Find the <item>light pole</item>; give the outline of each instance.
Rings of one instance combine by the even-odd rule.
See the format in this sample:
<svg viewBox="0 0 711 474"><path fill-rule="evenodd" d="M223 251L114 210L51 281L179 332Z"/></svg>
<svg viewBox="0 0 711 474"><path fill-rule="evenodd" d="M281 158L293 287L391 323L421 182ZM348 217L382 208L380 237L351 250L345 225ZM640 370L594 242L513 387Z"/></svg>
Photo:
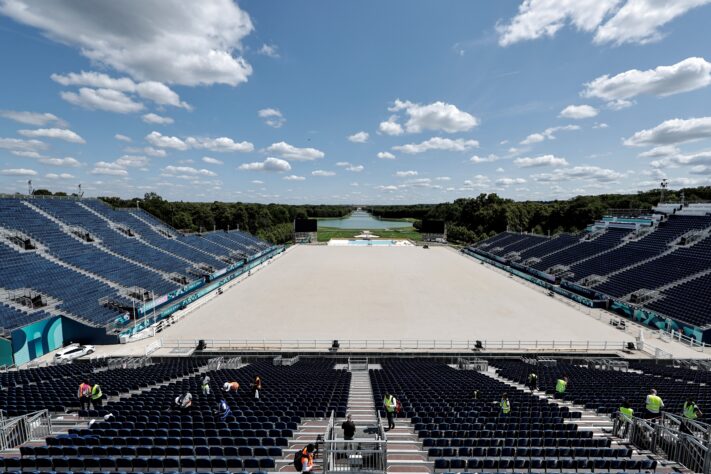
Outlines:
<svg viewBox="0 0 711 474"><path fill-rule="evenodd" d="M661 188L661 191L660 204L664 202L664 199L665 191L668 186L668 179L664 178L660 184Z"/></svg>

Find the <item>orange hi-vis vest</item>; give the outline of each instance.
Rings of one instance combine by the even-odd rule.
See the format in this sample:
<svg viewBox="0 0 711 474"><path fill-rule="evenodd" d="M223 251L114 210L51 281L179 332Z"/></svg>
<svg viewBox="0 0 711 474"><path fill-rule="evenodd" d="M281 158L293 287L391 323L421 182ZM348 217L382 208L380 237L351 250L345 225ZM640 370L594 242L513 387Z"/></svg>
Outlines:
<svg viewBox="0 0 711 474"><path fill-rule="evenodd" d="M308 462L306 467L310 468L313 467L313 457L314 459L313 453L309 453L307 447L304 447L302 451L301 461L303 464L303 459L306 458Z"/></svg>
<svg viewBox="0 0 711 474"><path fill-rule="evenodd" d="M88 397L91 395L92 389L90 385L82 383L81 385L80 383L78 395L80 398L83 397Z"/></svg>

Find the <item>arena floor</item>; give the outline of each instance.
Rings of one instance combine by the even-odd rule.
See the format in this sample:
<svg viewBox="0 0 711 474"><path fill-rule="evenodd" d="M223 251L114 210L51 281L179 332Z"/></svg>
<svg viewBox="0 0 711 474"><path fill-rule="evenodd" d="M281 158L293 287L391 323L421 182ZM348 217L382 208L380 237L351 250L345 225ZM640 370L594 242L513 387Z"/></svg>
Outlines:
<svg viewBox="0 0 711 474"><path fill-rule="evenodd" d="M590 341L632 341L633 335L618 330L534 288L498 272L446 247L365 247L297 246L262 269L192 311L179 322L159 334L163 340L228 339L348 340L415 339L425 340ZM124 346L147 345L149 339Z"/></svg>

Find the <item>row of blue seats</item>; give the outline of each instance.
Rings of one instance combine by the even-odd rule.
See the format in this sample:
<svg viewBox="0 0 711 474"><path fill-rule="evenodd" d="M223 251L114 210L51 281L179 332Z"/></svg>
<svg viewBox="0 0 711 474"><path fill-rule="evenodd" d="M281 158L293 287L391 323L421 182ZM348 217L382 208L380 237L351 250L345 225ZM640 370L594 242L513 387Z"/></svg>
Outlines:
<svg viewBox="0 0 711 474"><path fill-rule="evenodd" d="M483 469L500 471L520 470L571 471L599 472L604 471L654 471L657 466L656 460L644 459L611 459L601 458L597 459L547 458L519 458L513 459L497 458L446 459L441 458L434 460L434 470L439 470L478 471Z"/></svg>

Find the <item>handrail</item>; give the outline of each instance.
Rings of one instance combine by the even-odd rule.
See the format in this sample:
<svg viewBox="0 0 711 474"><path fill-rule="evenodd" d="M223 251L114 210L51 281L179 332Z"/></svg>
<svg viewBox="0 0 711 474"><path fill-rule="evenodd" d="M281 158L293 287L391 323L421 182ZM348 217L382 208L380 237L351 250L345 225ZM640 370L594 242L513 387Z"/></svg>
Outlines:
<svg viewBox="0 0 711 474"><path fill-rule="evenodd" d="M52 432L52 424L48 409L46 409L10 418L4 418L0 419L0 450L4 450L12 449L29 441L49 436Z"/></svg>
<svg viewBox="0 0 711 474"><path fill-rule="evenodd" d="M463 351L480 350L541 350L570 351L611 351L626 350L628 341L598 341L514 340L509 341L501 340L427 340L413 339L391 340L339 340L340 350L455 350ZM210 349L279 351L292 350L317 350L329 351L332 346L332 340L297 340L277 339L273 340L261 339L213 339L204 341ZM182 348L195 347L199 340L185 339L169 340L165 339L162 347L173 348Z"/></svg>

